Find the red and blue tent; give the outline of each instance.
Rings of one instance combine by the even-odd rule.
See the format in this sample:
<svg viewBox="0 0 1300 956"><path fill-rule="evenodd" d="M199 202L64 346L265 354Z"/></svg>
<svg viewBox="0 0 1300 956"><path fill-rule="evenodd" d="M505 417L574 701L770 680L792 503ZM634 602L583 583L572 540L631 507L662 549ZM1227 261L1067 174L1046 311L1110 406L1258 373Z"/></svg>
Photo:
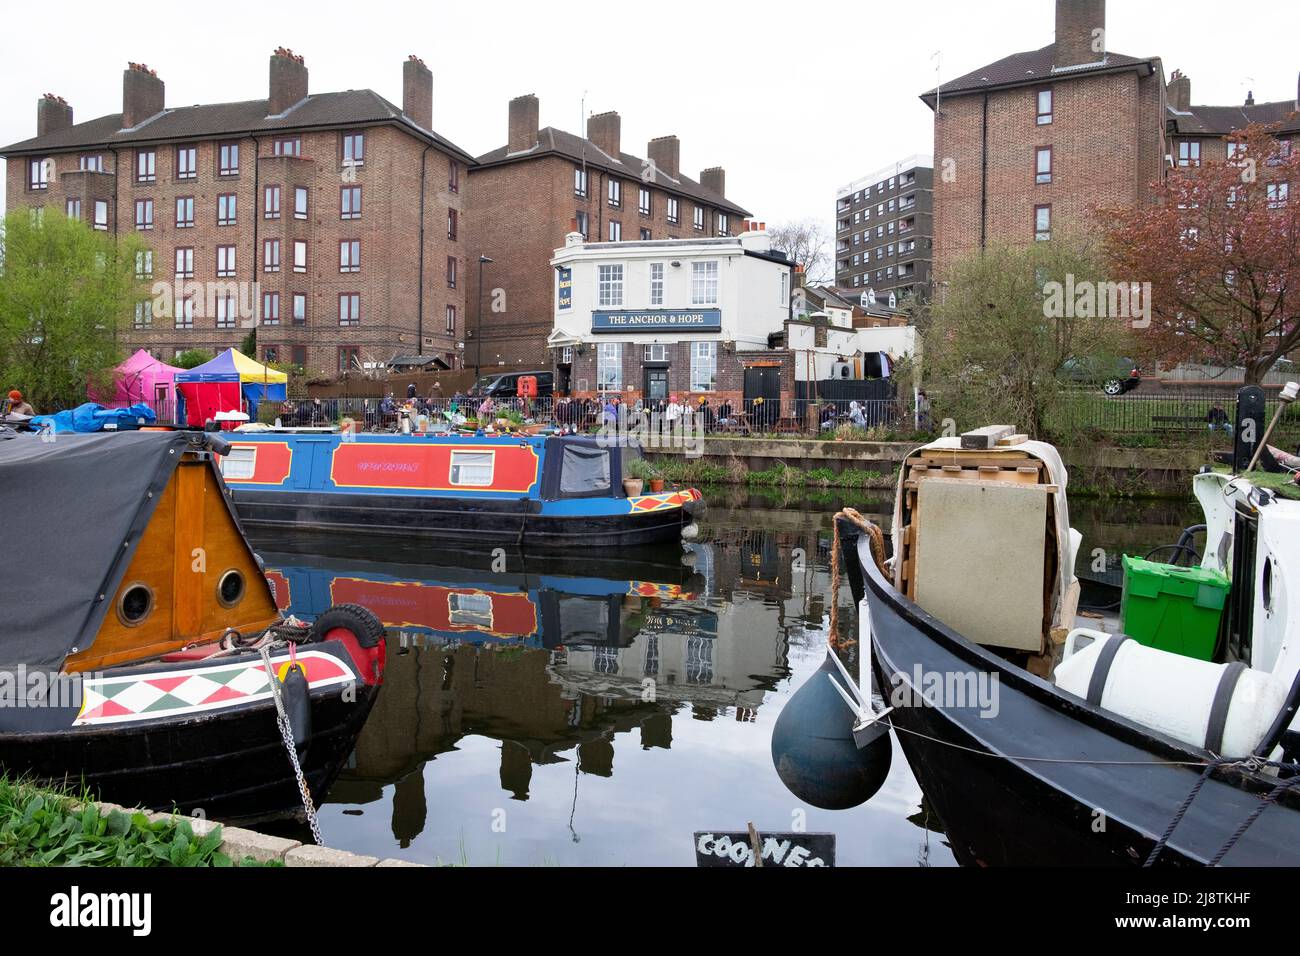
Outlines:
<svg viewBox="0 0 1300 956"><path fill-rule="evenodd" d="M258 407L262 401L285 401L287 394L287 374L263 365L234 349L228 349L209 362L175 375L175 383L185 402L186 423L190 425L202 425L220 412L246 410L251 419L256 419Z"/></svg>

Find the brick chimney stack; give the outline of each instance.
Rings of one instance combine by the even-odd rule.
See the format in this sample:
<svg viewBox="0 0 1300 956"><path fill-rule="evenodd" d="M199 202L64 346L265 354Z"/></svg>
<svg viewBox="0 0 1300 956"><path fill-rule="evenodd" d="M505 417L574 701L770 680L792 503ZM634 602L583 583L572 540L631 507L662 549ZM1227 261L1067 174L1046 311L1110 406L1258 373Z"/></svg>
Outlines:
<svg viewBox="0 0 1300 956"><path fill-rule="evenodd" d="M432 130L432 105L433 83L432 74L422 59L412 54L403 63L403 113L417 125L426 130Z"/></svg>
<svg viewBox="0 0 1300 956"><path fill-rule="evenodd" d="M526 151L535 147L538 142L539 120L539 100L535 94L527 94L512 99L509 104L508 145L508 152L512 154Z"/></svg>
<svg viewBox="0 0 1300 956"><path fill-rule="evenodd" d="M672 179L677 179L679 175L680 163L680 142L677 136L669 135L650 140L647 146L647 157L656 169Z"/></svg>
<svg viewBox="0 0 1300 956"><path fill-rule="evenodd" d="M1171 76L1168 86L1168 97L1170 105L1174 110L1183 113L1189 112L1191 103L1191 87L1190 78L1177 69Z"/></svg>
<svg viewBox="0 0 1300 956"><path fill-rule="evenodd" d="M610 111L589 117L587 121L587 138L598 148L614 159L618 159L621 154L621 118L617 112Z"/></svg>
<svg viewBox="0 0 1300 956"><path fill-rule="evenodd" d="M157 77L156 72L148 68L145 64L131 62L123 73L123 92L122 129L132 129L145 120L162 112L165 107L165 94L163 81Z"/></svg>
<svg viewBox="0 0 1300 956"><path fill-rule="evenodd" d="M73 125L73 109L62 96L46 92L38 102L37 127L37 136L44 136L50 133L67 128Z"/></svg>
<svg viewBox="0 0 1300 956"><path fill-rule="evenodd" d="M702 171L700 175L700 185L721 197L725 197L725 170L720 167L713 167Z"/></svg>
<svg viewBox="0 0 1300 956"><path fill-rule="evenodd" d="M308 73L303 57L295 54L285 47L280 47L271 55L269 69L269 115L279 115L308 96Z"/></svg>
<svg viewBox="0 0 1300 956"><path fill-rule="evenodd" d="M1054 67L1061 68L1103 62L1106 52L1106 0L1056 0L1056 29Z"/></svg>

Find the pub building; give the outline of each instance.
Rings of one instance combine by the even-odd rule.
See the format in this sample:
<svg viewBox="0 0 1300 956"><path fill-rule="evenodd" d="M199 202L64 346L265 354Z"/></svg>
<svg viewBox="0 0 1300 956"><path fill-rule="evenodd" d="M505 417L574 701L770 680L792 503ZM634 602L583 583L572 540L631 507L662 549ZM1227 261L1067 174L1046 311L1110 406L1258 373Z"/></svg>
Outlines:
<svg viewBox="0 0 1300 956"><path fill-rule="evenodd" d="M789 353L773 349L790 317L793 262L774 250L764 224L748 221L741 236L618 242L588 242L574 230L551 261L555 273L554 326L548 340L556 373L556 391L577 398L619 396L625 403L654 405L671 397L696 407L704 397L715 410L725 402L737 409L760 393L779 405L792 390L793 368Z"/></svg>

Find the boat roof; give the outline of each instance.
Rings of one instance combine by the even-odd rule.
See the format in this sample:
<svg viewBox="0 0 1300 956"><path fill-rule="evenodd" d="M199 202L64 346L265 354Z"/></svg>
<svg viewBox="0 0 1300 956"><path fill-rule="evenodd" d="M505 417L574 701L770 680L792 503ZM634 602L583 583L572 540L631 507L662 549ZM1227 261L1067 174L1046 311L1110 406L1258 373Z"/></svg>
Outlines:
<svg viewBox="0 0 1300 956"><path fill-rule="evenodd" d="M93 642L161 496L185 452L204 439L196 432L138 432L58 435L53 442L29 435L0 441L0 500L6 504L3 521L11 558L4 628L0 635L0 668L60 669L68 655L87 649Z"/></svg>

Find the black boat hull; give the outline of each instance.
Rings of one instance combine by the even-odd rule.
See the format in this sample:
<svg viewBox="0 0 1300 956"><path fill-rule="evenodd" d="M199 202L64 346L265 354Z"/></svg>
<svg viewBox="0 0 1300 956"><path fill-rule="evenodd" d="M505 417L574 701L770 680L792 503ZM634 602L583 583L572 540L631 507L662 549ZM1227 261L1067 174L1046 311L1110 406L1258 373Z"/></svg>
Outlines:
<svg viewBox="0 0 1300 956"><path fill-rule="evenodd" d="M883 694L895 703L917 701L935 674L950 687L970 687L981 678L996 688L996 708L968 700L899 706L890 716L908 763L942 823L960 862L982 865L1141 865L1168 827L1212 756L1088 704L966 640L898 593L863 552L852 547L847 565L857 598L866 597L876 679ZM1182 819L1159 860L1164 865L1203 865L1211 862L1274 785L1274 778L1237 769L1216 770ZM1286 794L1258 818L1223 859L1223 865L1278 866L1300 864L1300 803Z"/></svg>

